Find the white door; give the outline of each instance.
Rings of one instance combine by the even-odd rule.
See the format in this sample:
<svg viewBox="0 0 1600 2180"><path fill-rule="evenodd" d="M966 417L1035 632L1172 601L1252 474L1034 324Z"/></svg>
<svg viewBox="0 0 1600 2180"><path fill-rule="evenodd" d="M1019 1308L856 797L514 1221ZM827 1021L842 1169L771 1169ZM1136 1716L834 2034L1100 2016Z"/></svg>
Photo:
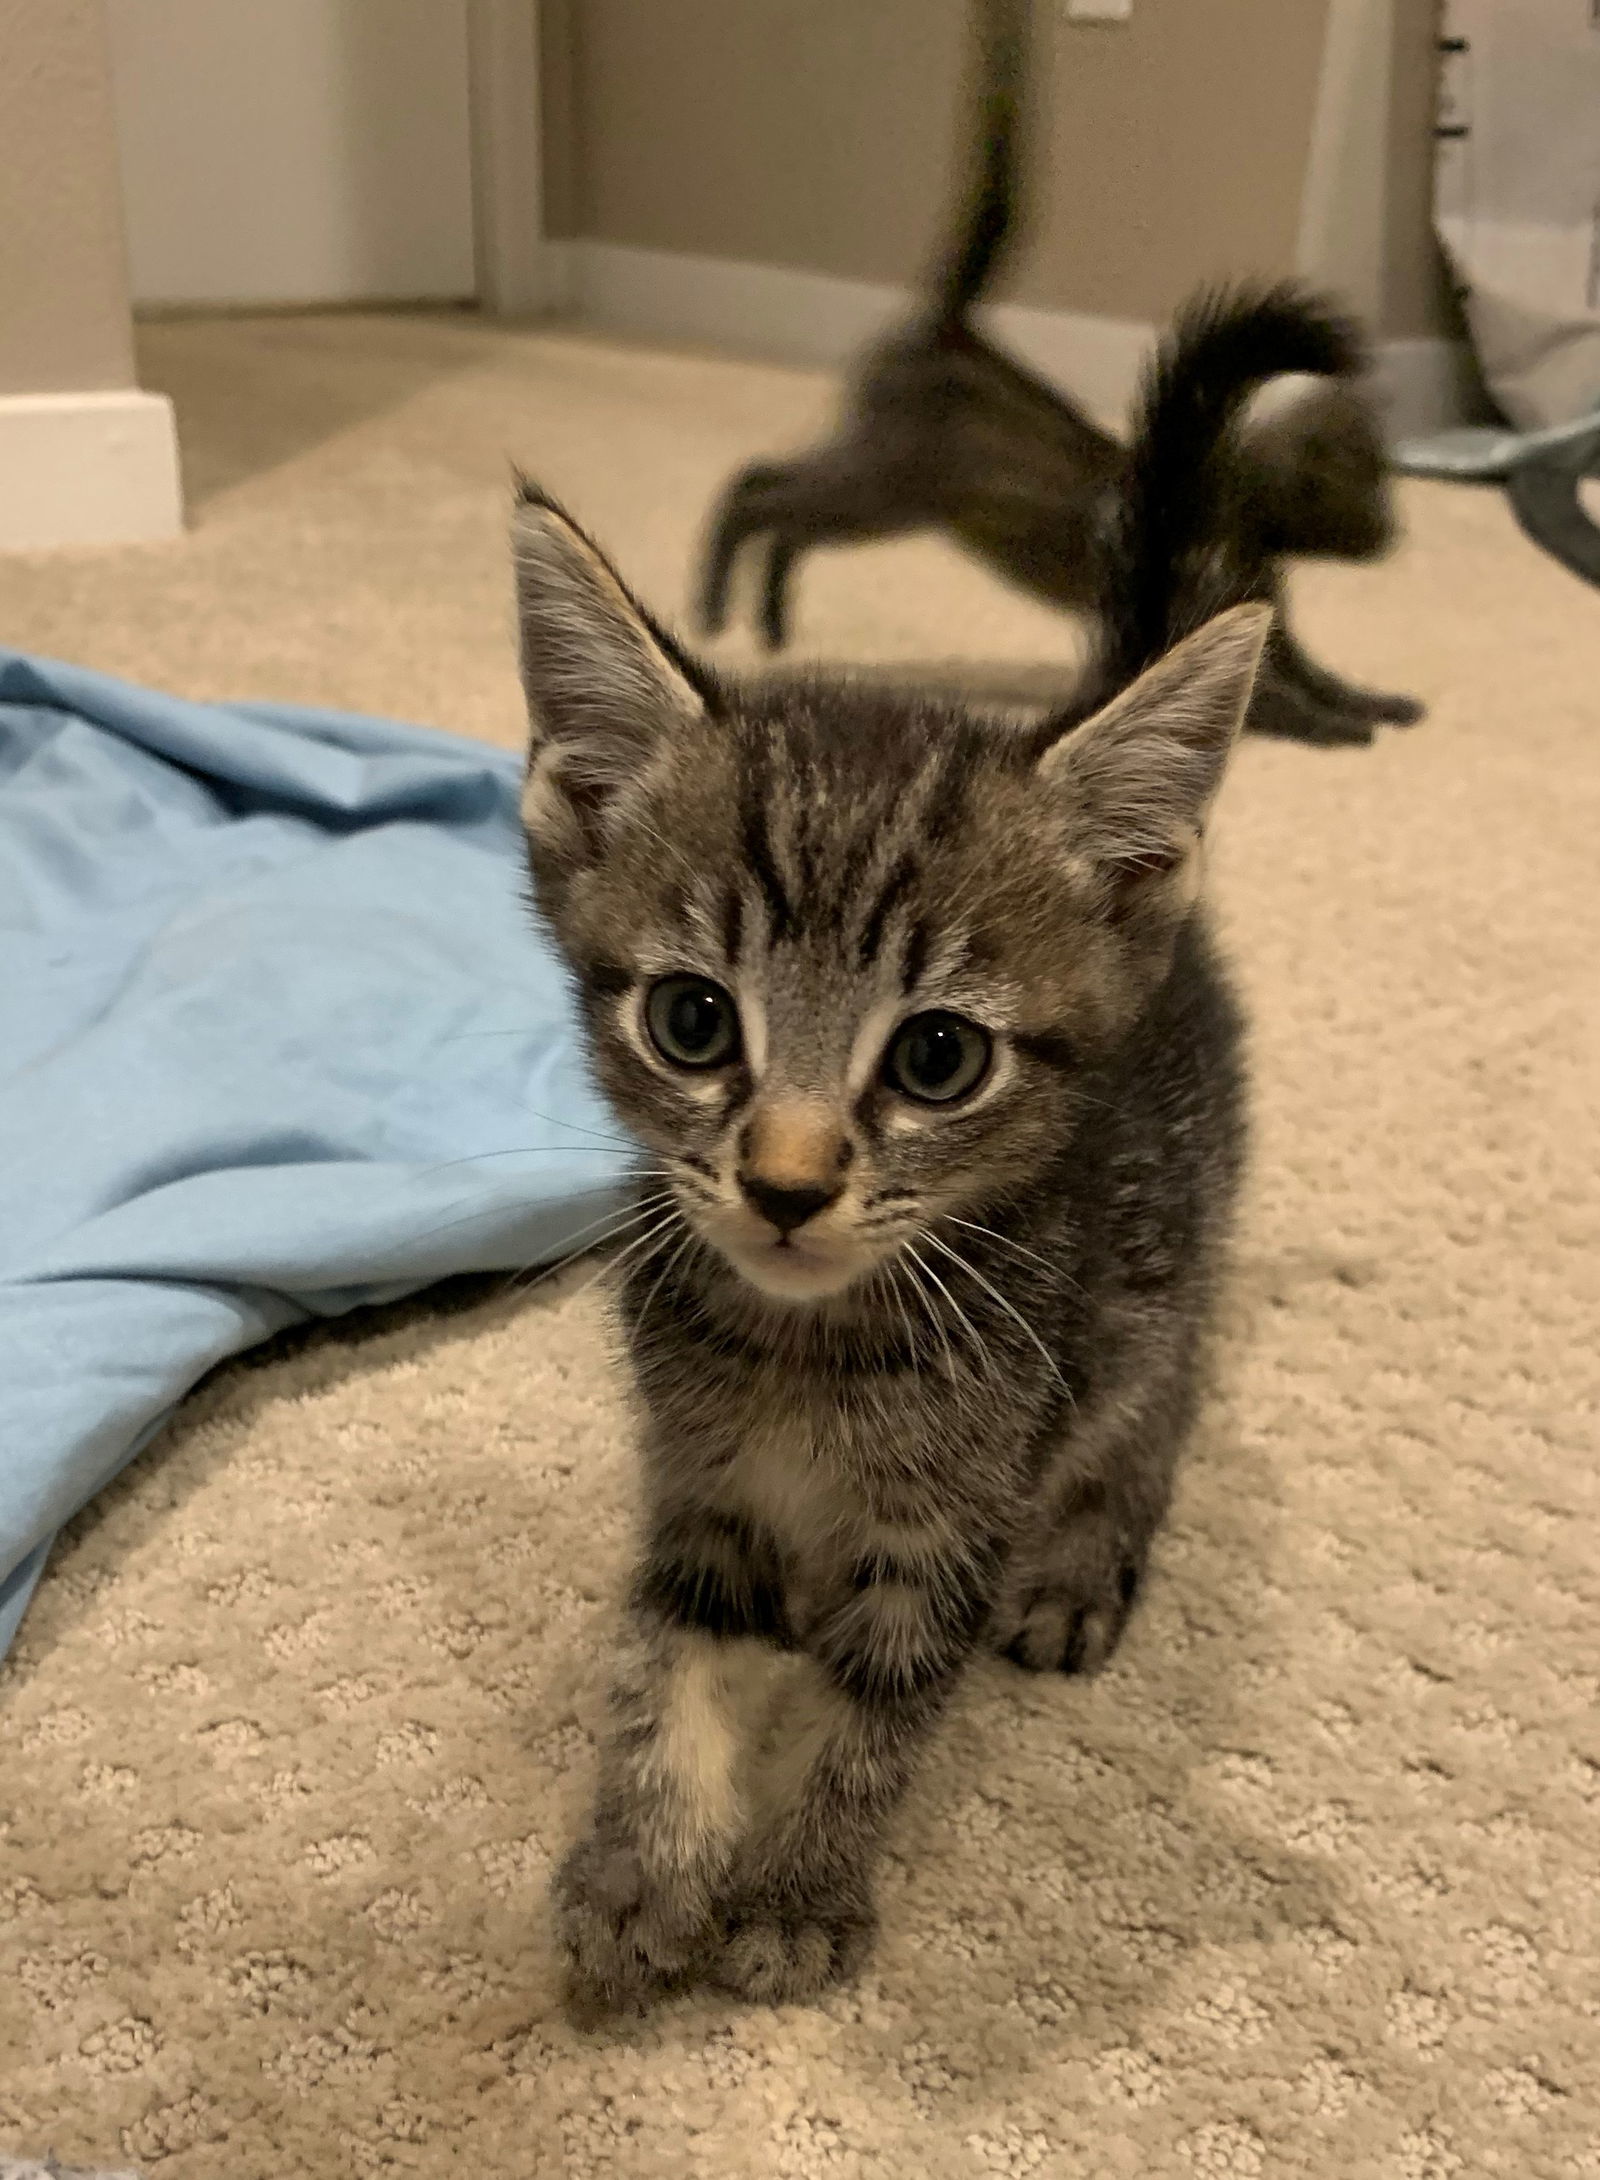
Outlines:
<svg viewBox="0 0 1600 2180"><path fill-rule="evenodd" d="M314 304L467 299L475 294L466 0L108 0L116 109L133 286L138 305Z"/></svg>

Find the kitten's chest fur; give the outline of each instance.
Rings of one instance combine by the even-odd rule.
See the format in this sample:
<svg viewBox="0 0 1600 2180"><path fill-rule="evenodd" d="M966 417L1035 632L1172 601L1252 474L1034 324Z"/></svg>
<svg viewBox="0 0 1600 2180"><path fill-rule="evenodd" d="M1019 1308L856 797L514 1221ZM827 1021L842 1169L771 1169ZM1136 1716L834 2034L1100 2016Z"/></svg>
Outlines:
<svg viewBox="0 0 1600 2180"><path fill-rule="evenodd" d="M799 1420L779 1420L747 1439L719 1481L716 1503L739 1519L763 1524L777 1543L787 1624L801 1641L810 1622L861 1583L864 1568L915 1570L960 1559L1005 1516L998 1475L990 1476L987 1494L953 1494L927 1477L884 1488L883 1481Z"/></svg>
<svg viewBox="0 0 1600 2180"><path fill-rule="evenodd" d="M912 1358L890 1341L877 1352L865 1342L849 1358L766 1349L716 1319L661 1298L645 1322L630 1325L630 1346L647 1413L646 1470L652 1495L754 1539L782 1588L787 1625L798 1640L811 1619L874 1569L960 1564L1005 1536L1024 1498L1029 1456L1053 1401L1039 1383L1002 1387L958 1351L954 1368L942 1349Z"/></svg>
<svg viewBox="0 0 1600 2180"><path fill-rule="evenodd" d="M1003 1497L1011 1472L1020 1467L1028 1402L1020 1398L1009 1433L1014 1459L998 1449L971 1474L962 1475L963 1418L977 1389L940 1361L870 1373L781 1357L722 1357L702 1351L687 1400L684 1377L675 1372L677 1398L654 1385L650 1403L673 1427L674 1460L685 1483L710 1507L768 1530L797 1566L832 1566L899 1535L910 1548L918 1537L945 1534ZM684 1426L696 1414L692 1438Z"/></svg>
<svg viewBox="0 0 1600 2180"><path fill-rule="evenodd" d="M861 1474L836 1436L818 1431L810 1417L774 1415L748 1432L724 1464L705 1478L709 1503L736 1520L761 1525L776 1541L786 1570L790 1619L803 1620L810 1603L837 1578L840 1568L879 1541L886 1527L882 1498L863 1488ZM900 1528L911 1510L902 1506Z"/></svg>

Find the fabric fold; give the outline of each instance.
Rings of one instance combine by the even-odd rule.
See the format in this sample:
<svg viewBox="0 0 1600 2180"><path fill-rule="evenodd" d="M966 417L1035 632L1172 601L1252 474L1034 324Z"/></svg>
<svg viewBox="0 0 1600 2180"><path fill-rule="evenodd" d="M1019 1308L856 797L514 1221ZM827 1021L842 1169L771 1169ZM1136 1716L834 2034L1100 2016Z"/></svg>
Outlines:
<svg viewBox="0 0 1600 2180"><path fill-rule="evenodd" d="M181 1395L215 1363L304 1318L395 1298L450 1274L550 1262L602 1233L632 1152L586 1077L568 981L526 907L514 756L430 729L288 706L193 704L45 659L0 652L0 1651L15 1629L53 1533L158 1432Z"/></svg>

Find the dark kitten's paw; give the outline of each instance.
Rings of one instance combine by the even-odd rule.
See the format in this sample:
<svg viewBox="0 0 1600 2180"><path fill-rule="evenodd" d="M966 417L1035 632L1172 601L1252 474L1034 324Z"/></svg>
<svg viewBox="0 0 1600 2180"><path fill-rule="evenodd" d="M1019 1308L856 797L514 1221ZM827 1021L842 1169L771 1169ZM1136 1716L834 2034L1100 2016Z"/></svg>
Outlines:
<svg viewBox="0 0 1600 2180"><path fill-rule="evenodd" d="M1419 700L1392 692L1373 692L1371 699L1373 706L1373 716L1388 724L1396 726L1409 726L1420 722L1426 715L1426 706Z"/></svg>
<svg viewBox="0 0 1600 2180"><path fill-rule="evenodd" d="M1143 1564L1125 1556L1114 1560L1095 1555L1095 1564L1062 1570L1038 1583L1026 1598L1014 1628L1001 1630L1003 1655L1028 1671L1091 1675L1101 1669L1115 1652L1136 1603L1143 1578Z"/></svg>
<svg viewBox="0 0 1600 2180"><path fill-rule="evenodd" d="M615 2014L639 2013L687 1981L707 1946L708 1918L703 1903L662 1896L648 1884L637 1854L630 1845L595 1832L571 1850L551 1889L558 1925L568 1956L566 2000L569 2013L581 2025Z"/></svg>
<svg viewBox="0 0 1600 2180"><path fill-rule="evenodd" d="M1246 727L1256 733L1321 746L1369 746L1374 740L1377 725L1410 726L1425 717L1425 707L1417 700L1404 695L1329 682L1328 688L1308 689L1269 675L1259 684L1247 714Z"/></svg>
<svg viewBox="0 0 1600 2180"><path fill-rule="evenodd" d="M1323 711L1338 718L1398 726L1407 726L1417 723L1425 716L1426 707L1418 700L1402 694L1346 684L1311 700Z"/></svg>
<svg viewBox="0 0 1600 2180"><path fill-rule="evenodd" d="M1245 719L1246 730L1265 736L1291 740L1315 746L1368 746L1375 740L1374 716L1353 701L1325 701L1278 682L1264 679L1252 700Z"/></svg>
<svg viewBox="0 0 1600 2180"><path fill-rule="evenodd" d="M763 2004L803 2002L850 1978L862 1964L871 1948L876 1926L872 1913L858 1908L796 1908L793 1903L752 1897L735 1904L727 1914L725 1940L712 1972L716 1983L750 2001Z"/></svg>

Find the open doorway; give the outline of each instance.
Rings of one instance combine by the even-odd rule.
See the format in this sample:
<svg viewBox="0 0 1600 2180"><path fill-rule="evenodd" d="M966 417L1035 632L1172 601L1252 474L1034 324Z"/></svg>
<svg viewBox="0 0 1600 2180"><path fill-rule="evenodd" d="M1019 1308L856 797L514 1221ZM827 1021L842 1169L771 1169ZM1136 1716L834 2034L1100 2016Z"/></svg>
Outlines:
<svg viewBox="0 0 1600 2180"><path fill-rule="evenodd" d="M535 0L231 0L106 0L134 305L141 311L472 303L511 313L539 307L538 7Z"/></svg>

